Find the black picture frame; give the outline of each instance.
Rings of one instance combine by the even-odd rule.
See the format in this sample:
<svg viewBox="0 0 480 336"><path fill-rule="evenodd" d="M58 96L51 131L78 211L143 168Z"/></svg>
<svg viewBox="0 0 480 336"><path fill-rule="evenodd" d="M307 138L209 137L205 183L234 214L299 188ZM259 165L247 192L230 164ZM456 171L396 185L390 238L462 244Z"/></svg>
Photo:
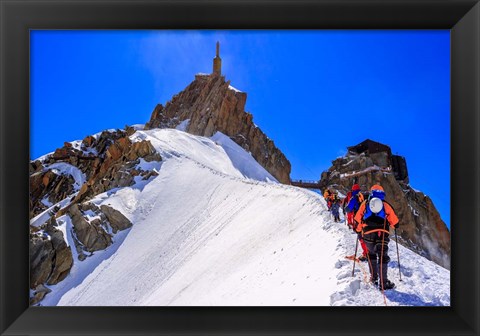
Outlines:
<svg viewBox="0 0 480 336"><path fill-rule="evenodd" d="M50 1L0 0L1 43L0 120L0 330L2 335L282 335L364 335L479 335L479 329L479 189L479 140L480 6L477 1L427 0L420 1L394 0L373 1L353 0L324 1L320 0L245 1L191 0L182 1L152 0ZM451 180L451 206L452 265L451 270L451 307L165 307L29 307L28 199L29 127L29 29L177 29L451 29L451 108L451 155L452 159Z"/></svg>

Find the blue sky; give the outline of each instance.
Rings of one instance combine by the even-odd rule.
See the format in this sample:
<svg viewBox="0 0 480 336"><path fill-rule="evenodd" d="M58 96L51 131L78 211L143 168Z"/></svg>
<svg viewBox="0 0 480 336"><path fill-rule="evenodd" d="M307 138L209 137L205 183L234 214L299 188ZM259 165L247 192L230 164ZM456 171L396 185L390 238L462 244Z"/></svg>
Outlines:
<svg viewBox="0 0 480 336"><path fill-rule="evenodd" d="M406 157L412 187L423 191L432 198L444 221L450 226L450 34L448 30L426 31L331 31L327 30L305 31L212 31L31 31L31 158L35 158L61 147L64 141L76 140L105 129L146 122L157 103L165 103L190 83L198 72L211 72L216 40L221 42L222 72L233 86L248 94L246 109L254 115L254 120L285 154L292 164L292 178L317 180L322 172L330 167L332 160L346 152L346 148L368 138L390 145L392 152Z"/></svg>

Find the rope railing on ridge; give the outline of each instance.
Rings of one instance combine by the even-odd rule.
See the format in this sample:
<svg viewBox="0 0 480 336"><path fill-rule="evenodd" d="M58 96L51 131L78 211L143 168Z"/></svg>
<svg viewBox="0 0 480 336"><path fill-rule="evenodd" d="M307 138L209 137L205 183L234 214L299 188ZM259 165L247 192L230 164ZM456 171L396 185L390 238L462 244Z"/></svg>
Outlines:
<svg viewBox="0 0 480 336"><path fill-rule="evenodd" d="M298 187L310 189L320 189L320 181L302 180L291 180L291 185Z"/></svg>
<svg viewBox="0 0 480 336"><path fill-rule="evenodd" d="M292 179L291 182L294 183L306 183L315 184L319 184L320 181L308 180L301 180L303 179L298 180Z"/></svg>

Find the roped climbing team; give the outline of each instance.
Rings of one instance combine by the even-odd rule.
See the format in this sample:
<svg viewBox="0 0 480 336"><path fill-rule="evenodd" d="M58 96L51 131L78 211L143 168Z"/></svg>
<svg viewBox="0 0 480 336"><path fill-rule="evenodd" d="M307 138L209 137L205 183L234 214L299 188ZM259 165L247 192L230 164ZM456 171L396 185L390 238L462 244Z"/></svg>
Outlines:
<svg viewBox="0 0 480 336"><path fill-rule="evenodd" d="M357 234L363 253L358 259L360 261L368 261L371 278L371 282L381 290L393 289L396 285L388 279L388 264L390 260L388 253L388 248L390 228L398 229L399 220L393 208L385 199L385 191L378 183L372 186L367 197L363 195L358 184L354 184L342 202L342 206L343 212L346 216L347 226ZM335 199L335 193L326 188L324 195L329 211L332 207Z"/></svg>

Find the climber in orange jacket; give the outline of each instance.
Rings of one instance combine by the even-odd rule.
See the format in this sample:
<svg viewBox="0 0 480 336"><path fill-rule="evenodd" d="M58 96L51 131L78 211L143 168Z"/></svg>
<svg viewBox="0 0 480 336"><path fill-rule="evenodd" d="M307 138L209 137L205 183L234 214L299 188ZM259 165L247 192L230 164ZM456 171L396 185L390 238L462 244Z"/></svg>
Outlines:
<svg viewBox="0 0 480 336"><path fill-rule="evenodd" d="M333 197L334 199L334 194L331 190L327 188L324 193L323 195L325 200L326 201L328 210L330 210L332 203Z"/></svg>
<svg viewBox="0 0 480 336"><path fill-rule="evenodd" d="M361 192L360 186L357 184L353 184L351 191L347 195L344 201L344 213L346 213L347 220L347 224L351 230L355 230L356 224L354 221L354 217L358 210L359 210L360 206L364 200L363 194ZM363 240L360 234L358 238L360 243L363 253L358 259L361 261L366 261L367 259L368 250L366 245ZM356 256L354 255L347 257L349 259Z"/></svg>
<svg viewBox="0 0 480 336"><path fill-rule="evenodd" d="M384 200L385 196L385 192L381 186L377 184L371 187L369 198L361 204L353 219L357 222L356 231L362 234L363 238L368 250L368 259L372 282L382 289L391 289L395 287L394 283L388 280L387 272L390 259L388 255L389 231L390 227L397 228L399 220L392 207L389 203Z"/></svg>

